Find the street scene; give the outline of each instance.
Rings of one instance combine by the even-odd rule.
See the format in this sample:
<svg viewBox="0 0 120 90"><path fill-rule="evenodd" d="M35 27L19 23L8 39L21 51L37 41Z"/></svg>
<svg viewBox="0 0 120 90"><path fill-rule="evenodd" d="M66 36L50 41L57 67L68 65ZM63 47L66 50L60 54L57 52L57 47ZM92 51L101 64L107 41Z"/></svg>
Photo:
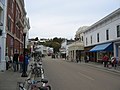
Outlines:
<svg viewBox="0 0 120 90"><path fill-rule="evenodd" d="M71 90L75 89L82 90L118 90L120 89L119 85L120 81L120 66L115 69L113 68L105 68L103 64L93 63L92 62L86 63L83 61L82 61L79 63L67 61L68 60L57 58L51 58L51 56L47 56L44 58L42 58L42 60L44 71L44 78L45 78L50 82L47 82L51 85L52 89L53 90ZM25 76L24 78L19 75L22 75L18 72L12 72L14 71L10 69L4 72L0 72L0 81L3 83L0 83L0 90L16 90L17 88L17 82L23 82L27 79L26 78ZM35 78L38 80L41 78ZM33 62L33 60L30 61ZM10 78L7 78L8 77Z"/></svg>
<svg viewBox="0 0 120 90"><path fill-rule="evenodd" d="M105 68L104 67L103 65L99 65L99 63L97 67L97 64L93 63L86 64L85 62L77 63L71 63L71 62L60 59L52 59L49 57L47 57L43 59L43 65L46 71L45 72L46 76L49 80L49 82L51 85L53 90L85 90L118 90L120 89L119 85L120 81L120 67L115 71L110 71Z"/></svg>
<svg viewBox="0 0 120 90"><path fill-rule="evenodd" d="M58 0L43 0L45 1L37 0L0 0L0 90L120 90L120 0L102 0L98 1L94 0L93 1L83 0L72 0L68 1L64 0L56 1Z"/></svg>

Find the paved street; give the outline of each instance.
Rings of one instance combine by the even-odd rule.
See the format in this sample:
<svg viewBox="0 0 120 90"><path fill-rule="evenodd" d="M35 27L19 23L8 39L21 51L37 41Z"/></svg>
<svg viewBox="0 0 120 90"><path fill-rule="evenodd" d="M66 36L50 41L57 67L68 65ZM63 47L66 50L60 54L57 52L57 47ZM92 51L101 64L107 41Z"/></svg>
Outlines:
<svg viewBox="0 0 120 90"><path fill-rule="evenodd" d="M120 90L120 74L119 72L117 73L113 71L110 71L106 69L101 65L102 68L97 67L91 66L82 62L83 63L81 63L67 62L64 60L56 59L52 59L49 57L43 59L43 66L45 69L45 74L48 79L50 84L51 84L52 88L52 90Z"/></svg>
<svg viewBox="0 0 120 90"><path fill-rule="evenodd" d="M49 82L50 85L51 83L52 89L53 90L120 90L120 84L119 86L120 80L120 72L118 68L117 70L104 68L103 65L99 64L91 63L85 63L83 62L78 64L78 63L67 61L60 59L51 59L51 57L46 57L44 58L43 59L43 66L45 70L45 77L48 78ZM12 70L7 70L9 71L1 72L0 73L0 90L16 90L17 84L17 82L21 82L25 81L26 77L21 77L21 73L17 72L13 72ZM31 62L32 64L32 59Z"/></svg>

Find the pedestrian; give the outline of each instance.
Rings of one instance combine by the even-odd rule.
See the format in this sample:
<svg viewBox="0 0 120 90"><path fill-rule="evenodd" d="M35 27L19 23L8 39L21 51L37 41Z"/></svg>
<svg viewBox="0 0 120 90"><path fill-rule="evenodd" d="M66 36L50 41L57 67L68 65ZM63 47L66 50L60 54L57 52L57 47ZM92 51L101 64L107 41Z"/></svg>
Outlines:
<svg viewBox="0 0 120 90"><path fill-rule="evenodd" d="M23 65L24 57L22 53L19 57L20 70L20 74L23 70Z"/></svg>
<svg viewBox="0 0 120 90"><path fill-rule="evenodd" d="M117 61L115 57L113 57L112 60L111 64L112 62L112 68L113 66L116 70L117 65Z"/></svg>
<svg viewBox="0 0 120 90"><path fill-rule="evenodd" d="M19 70L18 61L19 54L16 52L18 51L16 51L13 57L13 64L14 72L18 71Z"/></svg>
<svg viewBox="0 0 120 90"><path fill-rule="evenodd" d="M78 64L79 60L79 57L77 55L76 57L76 61Z"/></svg>
<svg viewBox="0 0 120 90"><path fill-rule="evenodd" d="M25 55L25 71L27 71L28 66L29 62L29 58L27 52Z"/></svg>
<svg viewBox="0 0 120 90"><path fill-rule="evenodd" d="M108 64L109 58L106 54L105 56L103 56L104 67L108 67Z"/></svg>
<svg viewBox="0 0 120 90"><path fill-rule="evenodd" d="M84 58L85 62L86 64L87 62L87 58L86 54Z"/></svg>
<svg viewBox="0 0 120 90"><path fill-rule="evenodd" d="M87 54L87 62L89 62L89 56Z"/></svg>
<svg viewBox="0 0 120 90"><path fill-rule="evenodd" d="M89 56L87 55L86 54L84 58L85 62L85 63L89 62Z"/></svg>
<svg viewBox="0 0 120 90"><path fill-rule="evenodd" d="M6 63L6 70L8 70L10 61L10 59L7 53L6 53L5 57Z"/></svg>
<svg viewBox="0 0 120 90"><path fill-rule="evenodd" d="M11 54L10 59L10 66L12 70L13 68L13 56Z"/></svg>

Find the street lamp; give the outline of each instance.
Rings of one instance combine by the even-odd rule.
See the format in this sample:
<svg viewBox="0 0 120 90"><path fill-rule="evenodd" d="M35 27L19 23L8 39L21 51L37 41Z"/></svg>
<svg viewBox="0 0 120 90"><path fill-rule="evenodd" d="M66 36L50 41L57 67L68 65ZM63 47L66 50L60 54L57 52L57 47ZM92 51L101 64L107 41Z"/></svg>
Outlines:
<svg viewBox="0 0 120 90"><path fill-rule="evenodd" d="M26 43L25 45L26 39L26 37L27 29L24 29L23 32L24 44L24 48L23 53L24 57L23 66L23 71L21 77L27 77L29 75L27 75L25 67L26 67L25 60L25 53L26 55L25 49Z"/></svg>

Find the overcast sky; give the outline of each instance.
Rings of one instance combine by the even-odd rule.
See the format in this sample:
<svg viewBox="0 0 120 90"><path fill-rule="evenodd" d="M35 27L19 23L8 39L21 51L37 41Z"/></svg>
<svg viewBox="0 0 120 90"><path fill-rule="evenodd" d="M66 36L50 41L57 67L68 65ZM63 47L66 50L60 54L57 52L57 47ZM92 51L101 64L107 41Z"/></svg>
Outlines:
<svg viewBox="0 0 120 90"><path fill-rule="evenodd" d="M45 38L49 38L60 37L69 39L74 38L75 34L79 27L84 26L89 26L93 24L112 12L117 9L120 8L120 0L24 0L25 2L25 8L27 13L27 17L29 17L30 21L30 27L31 25L30 32L30 38L36 38L34 37Z"/></svg>

